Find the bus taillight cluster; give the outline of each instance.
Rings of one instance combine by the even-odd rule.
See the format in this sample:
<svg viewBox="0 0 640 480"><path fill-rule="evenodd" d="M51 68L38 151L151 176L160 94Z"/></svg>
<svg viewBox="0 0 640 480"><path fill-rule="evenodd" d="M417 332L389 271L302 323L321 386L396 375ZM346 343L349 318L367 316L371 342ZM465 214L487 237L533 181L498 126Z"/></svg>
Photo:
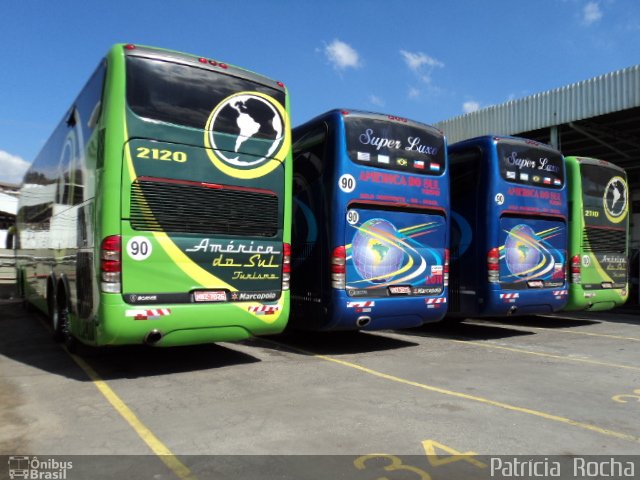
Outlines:
<svg viewBox="0 0 640 480"><path fill-rule="evenodd" d="M491 249L487 254L487 261L488 281L491 283L499 283L499 271L500 267L499 262L499 250L497 247Z"/></svg>
<svg viewBox="0 0 640 480"><path fill-rule="evenodd" d="M449 269L450 253L449 249L445 249L445 257L443 271L443 285L444 287L448 287L449 283Z"/></svg>
<svg viewBox="0 0 640 480"><path fill-rule="evenodd" d="M287 243L283 243L283 263L282 286L282 290L289 290L290 286L291 259L291 245Z"/></svg>
<svg viewBox="0 0 640 480"><path fill-rule="evenodd" d="M581 281L581 262L580 255L574 255L571 260L571 282L578 285Z"/></svg>
<svg viewBox="0 0 640 480"><path fill-rule="evenodd" d="M103 292L110 293L121 293L121 272L122 268L121 259L121 238L118 234L104 238L101 245L101 288Z"/></svg>
<svg viewBox="0 0 640 480"><path fill-rule="evenodd" d="M336 289L344 289L346 286L346 250L344 246L339 246L334 249L331 258L331 269L332 287Z"/></svg>

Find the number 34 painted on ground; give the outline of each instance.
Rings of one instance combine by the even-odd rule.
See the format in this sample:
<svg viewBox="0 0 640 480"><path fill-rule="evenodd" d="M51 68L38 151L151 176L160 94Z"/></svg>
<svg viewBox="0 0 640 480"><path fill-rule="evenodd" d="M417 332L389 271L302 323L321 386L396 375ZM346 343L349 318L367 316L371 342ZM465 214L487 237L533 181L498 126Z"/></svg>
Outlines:
<svg viewBox="0 0 640 480"><path fill-rule="evenodd" d="M474 458L476 452L467 452L463 453L433 440L423 440L422 445L430 465L436 467L446 465L458 461L464 461L469 463L478 468L487 468L486 464ZM354 461L354 466L359 470L367 469L366 462L377 458L388 460L390 463L382 468L387 472L399 471L406 471L414 473L421 480L432 480L431 474L417 467L404 464L400 458L396 456L387 454L372 454L359 457ZM436 448L443 450L449 454L448 456L441 456L436 452ZM387 477L381 477L377 480L388 480Z"/></svg>
<svg viewBox="0 0 640 480"><path fill-rule="evenodd" d="M616 395L612 397L612 400L619 403L628 403L626 399L634 399L638 402L640 402L640 389L636 389L632 392L635 394L626 394Z"/></svg>

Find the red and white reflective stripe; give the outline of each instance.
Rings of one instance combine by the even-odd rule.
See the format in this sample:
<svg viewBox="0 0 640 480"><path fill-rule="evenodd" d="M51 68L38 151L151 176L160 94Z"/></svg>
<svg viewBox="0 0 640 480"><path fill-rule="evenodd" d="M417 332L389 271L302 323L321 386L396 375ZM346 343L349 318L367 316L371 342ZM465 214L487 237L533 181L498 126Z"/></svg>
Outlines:
<svg viewBox="0 0 640 480"><path fill-rule="evenodd" d="M167 308L160 308L158 309L136 309L126 310L125 315L127 317L134 317L134 319L146 319L152 317L166 316L171 314L171 310Z"/></svg>
<svg viewBox="0 0 640 480"><path fill-rule="evenodd" d="M519 293L501 293L500 296L501 299L515 299L519 298Z"/></svg>
<svg viewBox="0 0 640 480"><path fill-rule="evenodd" d="M425 303L428 304L438 304L447 303L447 301L445 297L441 297L439 298L429 298L425 299Z"/></svg>
<svg viewBox="0 0 640 480"><path fill-rule="evenodd" d="M352 302L347 302L347 308L355 308L353 307L359 308L363 308L374 307L375 305L375 301L350 301Z"/></svg>
<svg viewBox="0 0 640 480"><path fill-rule="evenodd" d="M257 314L273 314L279 310L281 306L275 305L276 306L270 305L260 305L258 306L249 306L248 309L249 312Z"/></svg>
<svg viewBox="0 0 640 480"><path fill-rule="evenodd" d="M558 296L563 295L568 295L568 290L561 290L557 291L554 291L553 294L554 295Z"/></svg>

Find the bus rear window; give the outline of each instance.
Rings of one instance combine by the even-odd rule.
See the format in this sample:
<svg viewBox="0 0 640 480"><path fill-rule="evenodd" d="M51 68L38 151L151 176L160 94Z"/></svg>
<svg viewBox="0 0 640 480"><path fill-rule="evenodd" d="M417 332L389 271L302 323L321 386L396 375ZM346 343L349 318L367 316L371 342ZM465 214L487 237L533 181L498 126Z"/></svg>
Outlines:
<svg viewBox="0 0 640 480"><path fill-rule="evenodd" d="M409 125L405 125L390 121L369 118L345 117L345 123L348 155L355 163L381 168L435 175L441 175L445 169L444 137L436 131Z"/></svg>
<svg viewBox="0 0 640 480"><path fill-rule="evenodd" d="M629 200L625 174L617 170L598 165L582 164L580 166L584 211L584 220L587 225L607 227L620 225L625 218L628 211Z"/></svg>
<svg viewBox="0 0 640 480"><path fill-rule="evenodd" d="M285 97L283 92L264 85L233 76L204 69L160 60L129 56L127 60L127 101L129 106L138 116L151 119L200 129L204 129L212 110L231 95L240 92L257 92L268 95L280 103L284 109ZM225 126L218 121L217 130L237 134L237 126L234 121ZM262 107L267 117L273 113ZM234 105L233 108L242 109L244 105ZM252 110L260 112L260 108Z"/></svg>
<svg viewBox="0 0 640 480"><path fill-rule="evenodd" d="M510 182L541 187L560 188L564 185L564 170L563 159L560 153L546 148L542 148L518 142L513 142L501 140L498 144L498 158L500 171L502 178Z"/></svg>

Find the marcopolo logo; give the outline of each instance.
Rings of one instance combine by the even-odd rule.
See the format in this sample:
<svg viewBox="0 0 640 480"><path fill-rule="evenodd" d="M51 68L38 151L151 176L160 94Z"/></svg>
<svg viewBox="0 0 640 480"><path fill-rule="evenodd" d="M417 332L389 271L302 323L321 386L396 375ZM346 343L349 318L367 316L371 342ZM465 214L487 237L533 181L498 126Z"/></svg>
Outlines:
<svg viewBox="0 0 640 480"><path fill-rule="evenodd" d="M282 162L290 147L290 137L287 114L281 104L269 96L258 92L240 92L226 98L214 108L207 122L205 133L205 141L210 159L224 173L237 178L257 178L270 172Z"/></svg>
<svg viewBox="0 0 640 480"><path fill-rule="evenodd" d="M56 480L63 480L67 479L67 471L73 468L73 462L69 461L59 461L53 458L41 459L37 457L21 456L10 456L8 459L9 479L13 479L18 478L43 480L47 479Z"/></svg>
<svg viewBox="0 0 640 480"><path fill-rule="evenodd" d="M628 209L628 191L626 182L621 176L615 176L610 179L605 188L603 199L603 204L606 217L613 223L620 223L626 216Z"/></svg>

